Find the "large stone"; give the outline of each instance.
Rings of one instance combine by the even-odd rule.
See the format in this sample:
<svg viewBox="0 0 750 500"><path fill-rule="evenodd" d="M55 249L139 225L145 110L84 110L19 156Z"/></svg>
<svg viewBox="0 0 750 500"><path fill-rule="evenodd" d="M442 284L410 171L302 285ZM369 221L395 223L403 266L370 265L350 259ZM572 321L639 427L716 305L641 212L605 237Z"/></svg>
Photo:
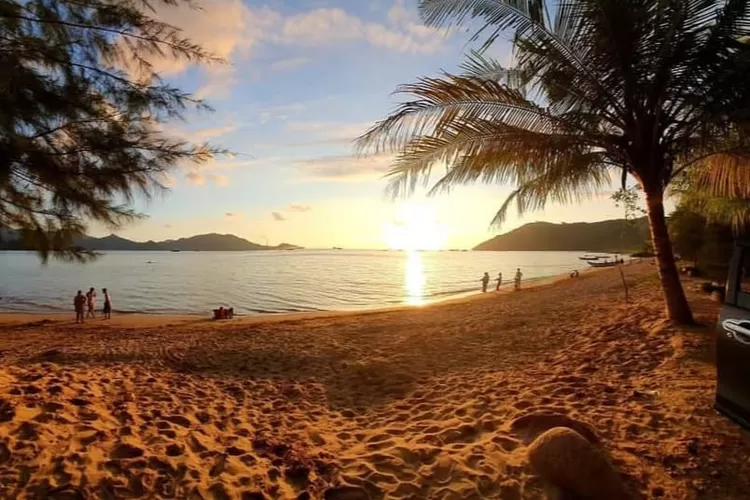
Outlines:
<svg viewBox="0 0 750 500"><path fill-rule="evenodd" d="M528 457L533 467L542 478L553 485L590 500L624 500L629 498L620 477L602 450L593 445L577 432L565 427L557 427L544 432L528 447Z"/></svg>
<svg viewBox="0 0 750 500"><path fill-rule="evenodd" d="M550 412L535 412L520 417L514 420L511 424L511 430L523 440L528 443L533 441L541 434L552 428L559 427L565 427L573 430L582 436L592 444L598 444L599 440L595 433L594 429L588 424L574 419L566 415Z"/></svg>

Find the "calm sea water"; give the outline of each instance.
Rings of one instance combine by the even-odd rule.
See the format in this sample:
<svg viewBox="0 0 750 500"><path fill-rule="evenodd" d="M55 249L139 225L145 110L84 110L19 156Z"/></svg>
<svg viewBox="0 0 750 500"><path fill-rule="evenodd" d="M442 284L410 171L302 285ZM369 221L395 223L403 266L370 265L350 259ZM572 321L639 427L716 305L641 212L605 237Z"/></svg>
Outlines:
<svg viewBox="0 0 750 500"><path fill-rule="evenodd" d="M238 314L248 314L363 309L406 304L417 305L478 291L482 275L486 270L494 279L500 271L508 283L518 267L523 268L524 282L588 267L572 252L418 252L362 251L299 251L222 252L108 252L93 263L82 265L52 261L46 266L41 265L36 255L28 252L0 252L0 311L71 311L74 293L79 289L96 288L101 306L101 287L109 288L115 311L166 314L205 314L218 305L233 306Z"/></svg>

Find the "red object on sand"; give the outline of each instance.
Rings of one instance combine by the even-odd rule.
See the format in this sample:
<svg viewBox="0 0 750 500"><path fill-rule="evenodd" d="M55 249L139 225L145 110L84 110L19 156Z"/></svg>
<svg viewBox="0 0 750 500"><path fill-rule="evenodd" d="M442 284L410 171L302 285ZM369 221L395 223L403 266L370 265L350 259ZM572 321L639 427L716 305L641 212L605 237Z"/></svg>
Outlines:
<svg viewBox="0 0 750 500"><path fill-rule="evenodd" d="M214 316L213 319L217 320L228 319L232 319L234 314L234 308L224 308L223 306L217 309L213 309Z"/></svg>

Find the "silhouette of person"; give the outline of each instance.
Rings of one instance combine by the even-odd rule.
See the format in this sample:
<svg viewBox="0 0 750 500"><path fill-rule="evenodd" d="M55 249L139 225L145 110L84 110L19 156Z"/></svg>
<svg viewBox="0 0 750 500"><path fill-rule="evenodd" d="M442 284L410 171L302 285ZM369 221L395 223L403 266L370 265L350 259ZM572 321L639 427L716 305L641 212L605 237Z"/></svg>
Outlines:
<svg viewBox="0 0 750 500"><path fill-rule="evenodd" d="M84 296L81 290L78 290L77 294L74 298L74 306L76 314L76 323L84 323L84 310L86 302L86 296Z"/></svg>
<svg viewBox="0 0 750 500"><path fill-rule="evenodd" d="M88 309L86 317L95 318L95 300L96 294L95 290L92 286L88 292L87 292L86 296Z"/></svg>
<svg viewBox="0 0 750 500"><path fill-rule="evenodd" d="M103 313L104 319L111 319L111 313L112 307L111 298L108 292L107 288L103 288L102 291L104 296L104 300Z"/></svg>
<svg viewBox="0 0 750 500"><path fill-rule="evenodd" d="M518 268L516 273L515 275L514 284L515 290L520 290L521 286L521 282L523 275L520 268Z"/></svg>
<svg viewBox="0 0 750 500"><path fill-rule="evenodd" d="M481 280L482 284L482 289L483 293L486 293L487 291L488 284L490 280L490 275L486 272L485 271L484 275Z"/></svg>

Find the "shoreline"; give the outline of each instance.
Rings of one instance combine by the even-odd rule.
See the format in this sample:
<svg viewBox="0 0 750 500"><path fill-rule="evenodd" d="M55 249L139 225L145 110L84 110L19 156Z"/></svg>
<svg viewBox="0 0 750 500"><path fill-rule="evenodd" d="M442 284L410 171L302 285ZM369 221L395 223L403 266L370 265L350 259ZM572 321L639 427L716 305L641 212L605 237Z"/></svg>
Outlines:
<svg viewBox="0 0 750 500"><path fill-rule="evenodd" d="M210 323L220 325L235 325L332 318L427 309L447 305L467 303L489 299L514 293L511 281L498 291L491 289L486 293L480 291L459 293L445 298L418 304L405 304L379 306L350 310L309 311L253 314L236 314L232 320L213 320L210 309L204 314L167 314L140 312L113 312L111 320L104 320L98 308L96 319L88 319L82 326L105 325L138 327L198 323ZM74 312L5 311L0 308L0 325L38 322L53 323L74 323ZM571 279L570 273L566 273L530 279L525 282L527 286L522 285L522 290L533 290L553 285ZM589 268L579 271L581 277L613 268Z"/></svg>

